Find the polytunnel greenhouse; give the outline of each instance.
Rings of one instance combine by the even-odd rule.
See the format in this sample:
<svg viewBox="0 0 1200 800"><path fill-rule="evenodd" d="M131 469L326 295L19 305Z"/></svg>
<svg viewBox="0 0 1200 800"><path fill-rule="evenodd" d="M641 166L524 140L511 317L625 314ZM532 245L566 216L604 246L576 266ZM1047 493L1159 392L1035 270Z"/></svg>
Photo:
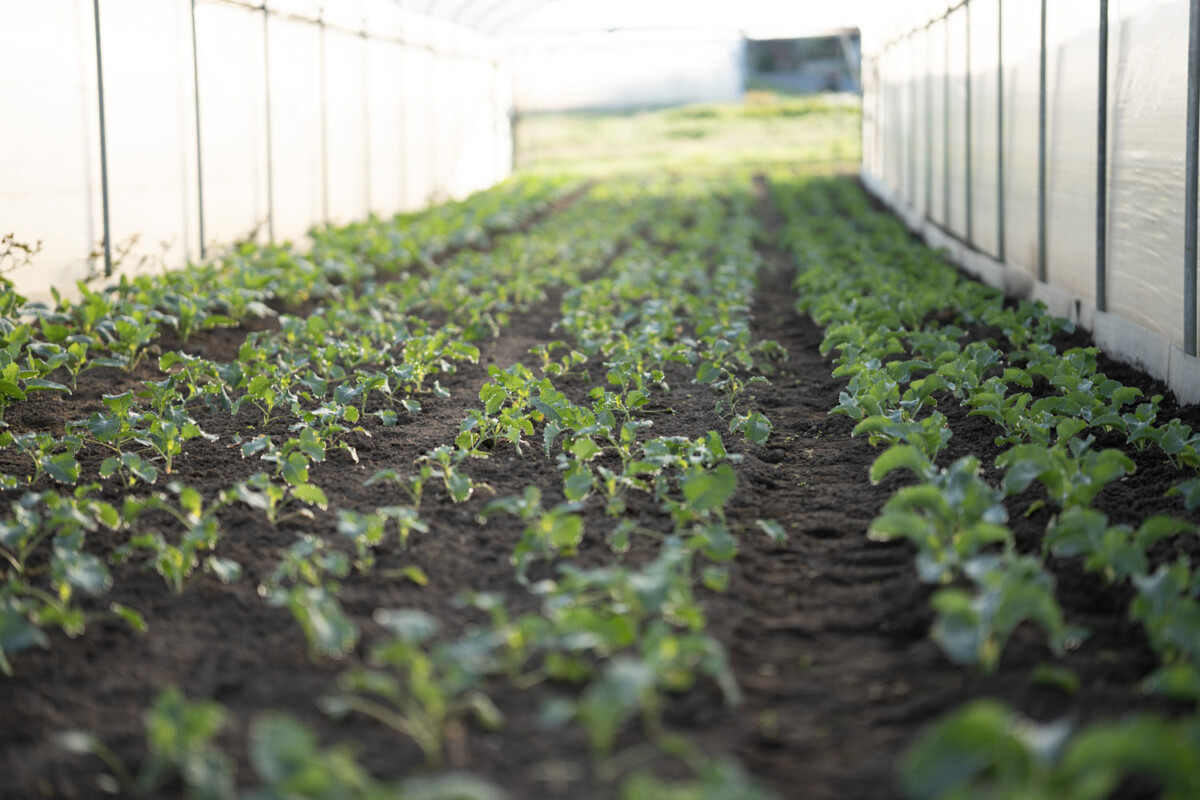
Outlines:
<svg viewBox="0 0 1200 800"><path fill-rule="evenodd" d="M0 0L0 363L0 797L228 800L868 800L1200 798L1200 578L1192 568L1200 529L1200 369L1197 365L1197 192L1200 175L1200 0L849 0L843 3L692 0Z"/></svg>

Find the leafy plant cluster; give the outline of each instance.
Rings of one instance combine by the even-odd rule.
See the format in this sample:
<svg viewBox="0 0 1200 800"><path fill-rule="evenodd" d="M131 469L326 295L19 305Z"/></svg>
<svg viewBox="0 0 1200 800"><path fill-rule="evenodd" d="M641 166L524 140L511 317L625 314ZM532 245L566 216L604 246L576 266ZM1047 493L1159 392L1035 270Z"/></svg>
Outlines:
<svg viewBox="0 0 1200 800"><path fill-rule="evenodd" d="M220 554L222 509L243 504L274 527L297 517L336 515L337 539L306 535L282 551L274 572L261 577L258 593L296 618L314 659L342 659L358 652L365 633L338 600L352 572L373 570L377 548L431 532L419 513L428 489L461 504L478 493L470 463L505 447L522 457L546 457L564 476L562 502L529 489L483 506L482 518L512 514L522 530L511 555L517 575L539 599L540 610L511 616L498 597L465 592L460 601L488 620L459 638L440 637L438 621L408 609L379 609L374 620L387 634L361 646L365 664L348 668L321 704L330 714L367 713L414 741L436 768L448 737L468 720L487 729L504 723L487 694L496 681L561 684L564 692L544 710L545 726L581 725L592 744L598 777L623 781L626 797L651 796L668 785L627 765L616 736L636 720L661 751L681 758L696 777L668 787L681 796L765 796L732 761L715 763L662 720L669 696L710 680L732 706L740 697L722 646L706 629L698 593L725 590L738 541L724 511L735 491L737 459L714 430L696 438L652 436L653 393L665 388L665 368L680 363L717 392L716 407L734 433L761 444L771 432L768 419L750 406L747 388L769 372L780 348L751 338L750 307L760 265L749 191L713 193L712 182L609 182L529 230L524 230L577 186L539 178L417 216L314 231L311 252L248 244L188 273L128 278L99 293L81 285L82 301L24 308L38 318L29 329L73 346L77 334L108 342L69 375L97 365L150 372L164 325L184 341L203 328L240 325L257 316L277 316L278 332L249 334L230 364L172 349L157 358L158 374L139 389L104 398L104 407L62 434L10 434L3 443L27 457L31 472L9 482L67 488L25 495L13 535L5 537L6 577L0 656L47 643L43 628L55 624L73 636L99 613L79 595L102 597L111 584L110 565L129 561L159 573L172 591L181 592L199 575L239 581L242 567ZM319 473L330 460L357 461L356 443L445 393L437 378L480 356L476 344L559 288L565 289L559 340L534 348L535 366L495 367L455 441L427 451L408 469L381 470L367 482L387 485L398 501L369 510L330 507ZM213 744L223 716L219 708L167 692L147 715L151 759L133 774L91 737L74 733L67 743L107 761L117 792L152 793L167 779L180 779L193 797L232 797L232 762ZM272 718L267 724L288 754L251 754L262 787L253 797L408 797L409 786L384 787L357 768L347 750L322 751L298 722ZM226 443L258 467L211 498L173 479L178 460L210 436L199 427L207 415L231 415L245 431ZM645 564L579 571L566 560L586 544L585 513L590 503L612 521L605 539L619 558L638 536L656 544L659 553ZM664 530L636 525L623 515L635 493L649 498L669 521ZM121 509L91 500L94 478L131 492ZM88 543L87 534L103 527L125 543L113 553ZM144 628L137 613L114 605L105 612ZM462 796L490 796L474 784L450 782ZM414 565L399 575L421 586L429 579Z"/></svg>
<svg viewBox="0 0 1200 800"><path fill-rule="evenodd" d="M446 738L467 719L488 728L504 722L486 696L489 683L502 679L519 688L546 681L583 687L550 702L542 711L546 727L579 723L591 741L598 776L616 779L623 771L621 754L614 752L618 733L634 719L663 751L681 758L697 774L696 790L708 792L753 791L742 772L729 763L712 770L701 750L662 722L667 697L705 679L717 684L731 705L740 697L721 644L709 634L695 593L701 587L722 592L730 580L726 563L736 556L737 541L723 510L737 489L733 455L715 430L695 439L651 436L651 396L664 385L663 367L670 362L741 372L762 366L749 334L748 303L758 266L745 199L702 199L700 191L676 208L680 221L705 218L704 233L680 238L664 223L656 233L663 244L630 243L595 279L567 290L558 327L570 340L535 347L542 375L520 363L504 368L492 364L477 407L464 419L455 442L423 455L417 475L381 474L372 479L395 481L417 502L427 480L441 480L453 502L467 502L476 486L469 475L471 462L500 452L551 460L563 476L562 502L553 502L535 487L488 503L481 516L511 515L521 529L510 557L518 579L540 598L541 610L513 617L498 595L465 593L460 601L487 615L487 623L454 640L438 638L439 621L413 609L380 610L375 619L393 634L368 650L368 668L348 670L324 705L330 713L366 713L416 742L432 765L440 763ZM566 561L586 543L585 512L590 503L613 521L605 538L616 555L625 553L636 535L658 543L658 556L645 566L579 570ZM628 499L636 492L652 498L672 524L669 533L643 527L624 517ZM586 366L602 357L604 385L581 390L572 378L592 379ZM703 317L702 339L682 335L702 309L715 303L717 310ZM727 243L711 275L701 266L714 240ZM638 773L624 781L629 793L650 779ZM762 442L767 434L754 429L746 437ZM368 527L354 528L367 548ZM728 214L728 203L738 204L739 214ZM679 258L659 268L657 258Z"/></svg>
<svg viewBox="0 0 1200 800"><path fill-rule="evenodd" d="M855 433L887 447L870 470L876 484L897 469L911 472L918 482L895 490L869 532L877 540L904 538L916 545L919 577L940 587L931 600L937 617L930 633L952 661L990 671L998 665L1007 639L1022 622L1037 625L1056 654L1077 645L1087 633L1068 625L1056 600L1054 578L1044 564L1048 556L1075 557L1109 583L1131 583L1136 592L1129 614L1141 623L1164 665L1143 684L1148 691L1196 702L1200 697L1196 627L1200 588L1186 559L1164 564L1157 542L1196 533L1193 523L1159 515L1132 525L1113 522L1092 504L1105 487L1136 471L1135 463L1120 449L1098 447L1097 436L1120 437L1139 451L1154 446L1179 470L1195 470L1195 435L1180 420L1158 421L1159 395L1151 398L1098 372L1095 348L1056 349L1055 336L1071 327L1035 303L1006 304L999 292L963 278L935 252L911 245L903 226L870 210L862 194L843 183L779 183L773 193L788 221L784 242L799 262L797 306L826 329L822 352L835 353L836 375L848 380L834 413L856 419ZM984 706L962 710L929 735L911 756L909 793L915 797L1020 796L1102 797L1128 772L1149 771L1179 797L1195 793L1195 771L1176 774L1179 747L1140 763L1134 747L1122 758L1110 758L1093 781L1086 774L1140 732L1153 728L1155 737L1182 736L1193 744L1183 750L1194 761L1196 741L1161 719L1143 718L1088 730L1059 761L1065 729L1049 749L996 708ZM953 433L936 405L953 401L997 425L999 486L991 485L974 455L938 464ZM1006 501L1023 496L1036 482L1044 498L1026 506L1029 514L1045 506L1050 511L1040 553L1020 553L1007 523ZM967 325L1001 331L1005 341L965 341ZM1194 508L1195 477L1172 489Z"/></svg>

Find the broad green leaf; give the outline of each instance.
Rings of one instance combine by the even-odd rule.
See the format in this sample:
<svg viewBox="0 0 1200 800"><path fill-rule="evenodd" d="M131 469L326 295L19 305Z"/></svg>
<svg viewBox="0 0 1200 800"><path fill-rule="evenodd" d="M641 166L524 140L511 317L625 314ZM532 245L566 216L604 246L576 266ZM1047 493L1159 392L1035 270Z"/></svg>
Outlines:
<svg viewBox="0 0 1200 800"><path fill-rule="evenodd" d="M288 604L303 628L314 653L332 658L340 658L353 649L359 638L359 629L346 614L334 596L323 588L314 586L295 586L289 594Z"/></svg>
<svg viewBox="0 0 1200 800"><path fill-rule="evenodd" d="M764 444L768 439L772 429L769 419L759 412L753 412L743 417L738 417L731 427L731 431L735 427L741 430L747 439L757 444Z"/></svg>
<svg viewBox="0 0 1200 800"><path fill-rule="evenodd" d="M211 572L223 583L232 583L240 580L242 573L242 568L239 563L230 559L212 555L207 558L205 562L206 568Z"/></svg>
<svg viewBox="0 0 1200 800"><path fill-rule="evenodd" d="M918 477L926 477L933 473L933 465L923 453L912 445L894 445L877 457L870 469L870 481L874 484L878 484L891 472L897 469L908 469L914 472Z"/></svg>
<svg viewBox="0 0 1200 800"><path fill-rule="evenodd" d="M591 470L585 464L573 464L564 474L564 495L568 501L574 502L581 500L591 492L593 477Z"/></svg>
<svg viewBox="0 0 1200 800"><path fill-rule="evenodd" d="M694 472L684 477L681 482L684 496L690 508L698 512L722 508L736 490L736 476L732 468L726 464L720 464L715 470Z"/></svg>
<svg viewBox="0 0 1200 800"><path fill-rule="evenodd" d="M127 452L121 455L122 462L131 475L148 484L152 484L156 482L158 475L158 471L153 465L136 454Z"/></svg>
<svg viewBox="0 0 1200 800"><path fill-rule="evenodd" d="M292 493L294 497L310 505L314 505L323 510L327 509L328 503L328 499L324 491L319 487L310 483L305 483L294 486Z"/></svg>
<svg viewBox="0 0 1200 800"><path fill-rule="evenodd" d="M80 465L73 455L66 453L61 453L43 462L46 474L59 483L74 485L78 481L80 474Z"/></svg>
<svg viewBox="0 0 1200 800"><path fill-rule="evenodd" d="M93 414L87 424L88 430L97 441L106 443L113 440L122 430L123 426L121 420L115 417Z"/></svg>
<svg viewBox="0 0 1200 800"><path fill-rule="evenodd" d="M549 540L552 547L561 550L572 550L578 546L583 536L584 524L581 516L574 514L554 515L553 524L549 532Z"/></svg>
<svg viewBox="0 0 1200 800"><path fill-rule="evenodd" d="M377 609L374 614L374 621L386 628L403 641L412 644L424 642L433 636L438 630L440 626L436 618L426 612L413 609Z"/></svg>
<svg viewBox="0 0 1200 800"><path fill-rule="evenodd" d="M9 675L13 674L8 657L34 646L46 647L50 644L45 634L35 625L29 619L24 602L16 598L0 595L0 670Z"/></svg>
<svg viewBox="0 0 1200 800"><path fill-rule="evenodd" d="M292 452L282 464L282 476L287 483L296 486L307 484L309 477L309 463L307 457L300 453Z"/></svg>
<svg viewBox="0 0 1200 800"><path fill-rule="evenodd" d="M470 477L464 473L456 470L447 477L448 488L452 499L455 503L467 501L473 492L473 486Z"/></svg>

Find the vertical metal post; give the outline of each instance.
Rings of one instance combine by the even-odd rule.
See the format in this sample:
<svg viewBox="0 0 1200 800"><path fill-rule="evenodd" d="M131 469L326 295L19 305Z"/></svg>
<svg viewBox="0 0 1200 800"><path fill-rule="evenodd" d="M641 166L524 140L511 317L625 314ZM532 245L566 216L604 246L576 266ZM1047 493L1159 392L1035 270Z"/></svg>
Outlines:
<svg viewBox="0 0 1200 800"><path fill-rule="evenodd" d="M931 22L926 29L926 118L925 137L926 149L925 202L926 208L925 217L932 222L933 208L932 192L933 182L932 164L934 159L933 136L934 116L932 103L933 95L933 75L932 71L933 61L933 26Z"/></svg>
<svg viewBox="0 0 1200 800"><path fill-rule="evenodd" d="M1037 192L1038 214L1038 250L1037 273L1038 280L1045 281L1047 277L1047 227L1046 223L1047 203L1046 191L1047 187L1047 138L1046 134L1047 120L1047 56L1046 33L1047 0L1041 0L1040 32L1039 89L1038 122L1039 126L1038 151L1038 187Z"/></svg>
<svg viewBox="0 0 1200 800"><path fill-rule="evenodd" d="M962 8L962 12L965 16L966 33L965 96L965 178L966 190L965 194L966 240L968 244L973 246L973 192L972 111L971 54L971 5L967 1Z"/></svg>
<svg viewBox="0 0 1200 800"><path fill-rule="evenodd" d="M321 142L322 213L322 221L328 223L330 219L329 206L328 124L327 103L326 56L326 28L323 15L324 10L320 9L318 21L319 41L318 59L320 72L319 84L320 98L320 123L319 127Z"/></svg>
<svg viewBox="0 0 1200 800"><path fill-rule="evenodd" d="M106 129L101 38L99 0L93 0L98 89L100 154L103 224L103 236L105 267L104 271L105 277L111 277L113 270L108 179Z"/></svg>
<svg viewBox="0 0 1200 800"><path fill-rule="evenodd" d="M196 24L196 9L195 0L191 0L191 31L193 55L194 93L195 118L198 210L200 257L203 261L206 256L206 244L203 183L202 149L200 107L200 97L198 63L198 54Z"/></svg>
<svg viewBox="0 0 1200 800"><path fill-rule="evenodd" d="M918 145L917 124L917 109L916 52L914 45L915 31L908 34L909 64L909 72L910 132L908 152L908 171L909 203L915 210L917 197L916 150Z"/></svg>
<svg viewBox="0 0 1200 800"><path fill-rule="evenodd" d="M371 157L370 111L371 100L370 95L371 80L370 59L370 49L371 45L366 26L368 22L364 18L362 35L363 51L363 156L365 208L368 216L372 213L372 180Z"/></svg>
<svg viewBox="0 0 1200 800"><path fill-rule="evenodd" d="M267 187L267 219L269 240L272 244L276 241L273 169L273 148L271 98L270 53L269 46L269 12L265 1L262 6L264 33L263 41L264 51L264 80L265 108Z"/></svg>
<svg viewBox="0 0 1200 800"><path fill-rule="evenodd" d="M1098 71L1097 164L1096 213L1096 308L1101 311L1107 311L1107 142L1108 16L1108 0L1100 0Z"/></svg>
<svg viewBox="0 0 1200 800"><path fill-rule="evenodd" d="M397 137L400 148L400 198L401 210L408 210L411 201L409 183L409 126L411 121L410 110L411 97L408 88L409 55L407 44L400 43L400 95L399 99L400 113L400 130Z"/></svg>
<svg viewBox="0 0 1200 800"><path fill-rule="evenodd" d="M1186 148L1185 219L1184 310L1184 335L1185 353L1196 356L1197 314L1197 209L1198 169L1200 165L1200 153L1197 148L1200 141L1200 0L1190 0L1189 31Z"/></svg>
<svg viewBox="0 0 1200 800"><path fill-rule="evenodd" d="M997 223L998 236L997 255L999 261L1005 262L1005 193L1004 189L1005 169L1004 152L1005 148L1004 135L1004 67L1003 44L1003 0L997 0L998 57L997 62L998 75L997 80Z"/></svg>
<svg viewBox="0 0 1200 800"><path fill-rule="evenodd" d="M431 136L427 136L428 144L429 171L430 177L428 191L424 199L424 204L431 204L441 196L439 160L441 132L440 117L436 100L438 93L438 68L442 55L440 51L431 50L428 74L428 95L424 104L424 109L429 118Z"/></svg>
<svg viewBox="0 0 1200 800"><path fill-rule="evenodd" d="M943 125L944 129L943 176L943 228L948 231L951 227L951 168L952 162L950 96L951 91L950 70L950 30L949 15L943 19L944 32L943 41Z"/></svg>

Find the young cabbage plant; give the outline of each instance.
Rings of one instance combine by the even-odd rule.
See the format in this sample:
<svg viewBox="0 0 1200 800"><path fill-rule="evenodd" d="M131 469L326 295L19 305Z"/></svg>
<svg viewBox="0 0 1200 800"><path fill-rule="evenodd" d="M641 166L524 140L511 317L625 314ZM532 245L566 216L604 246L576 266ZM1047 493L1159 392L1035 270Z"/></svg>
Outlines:
<svg viewBox="0 0 1200 800"><path fill-rule="evenodd" d="M427 645L438 629L437 620L422 611L378 609L374 619L393 636L373 647L368 658L370 668L349 670L338 677L338 694L322 698L322 707L328 714L339 715L355 712L370 716L413 740L432 767L441 767L446 738L465 718L472 718L489 731L503 726L504 717L487 696L476 688L479 677L451 655L446 647Z"/></svg>
<svg viewBox="0 0 1200 800"><path fill-rule="evenodd" d="M272 574L259 586L259 593L273 605L289 609L301 627L308 643L310 658L323 657L339 659L354 650L360 635L360 629L345 612L337 599L338 581L350 573L350 559L343 553L329 550L323 540L313 536L304 536L288 549Z"/></svg>
<svg viewBox="0 0 1200 800"><path fill-rule="evenodd" d="M918 549L917 568L922 580L929 583L947 583L957 576L969 560L978 556L989 546L1009 542L1012 536L1006 525L1007 513L1002 503L1003 495L980 478L980 464L974 456L967 456L940 470L919 450L911 445L894 445L877 458L870 471L871 483L877 483L894 470L907 469L915 472L922 482L899 490L887 501L881 514L871 524L868 535L872 540L885 541L902 538L912 541Z"/></svg>
<svg viewBox="0 0 1200 800"><path fill-rule="evenodd" d="M1055 581L1036 556L1020 556L1009 548L1003 555L984 555L973 558L963 565L963 574L975 584L973 591L956 588L941 589L932 597L932 606L938 615L930 634L951 660L962 665L978 665L984 672L991 673L997 668L1009 637L1021 622L1030 622L1041 628L1051 649L1058 655L1079 645L1086 635L1084 630L1067 626L1054 594Z"/></svg>
<svg viewBox="0 0 1200 800"><path fill-rule="evenodd" d="M234 486L232 497L237 500L264 513L272 527L295 517L314 519L312 508L323 510L328 507L328 498L320 487L307 482L307 467L305 467L303 479L296 483L275 483L266 473L258 472Z"/></svg>

